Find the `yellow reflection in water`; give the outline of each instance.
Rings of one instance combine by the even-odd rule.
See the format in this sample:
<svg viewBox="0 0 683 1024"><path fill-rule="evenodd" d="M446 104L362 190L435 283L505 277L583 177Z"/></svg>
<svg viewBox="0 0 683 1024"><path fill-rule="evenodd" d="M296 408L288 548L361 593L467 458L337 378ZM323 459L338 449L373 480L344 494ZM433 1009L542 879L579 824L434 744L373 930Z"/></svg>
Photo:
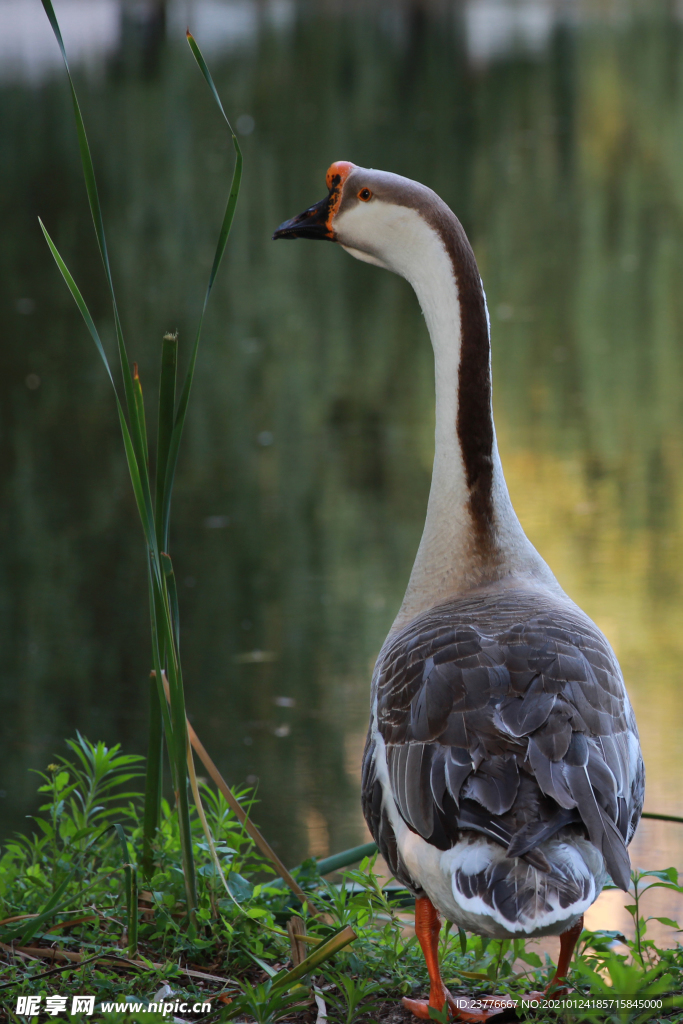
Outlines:
<svg viewBox="0 0 683 1024"><path fill-rule="evenodd" d="M658 540L645 526L625 534L619 526L620 512L615 491L606 487L590 493L577 461L550 456L506 452L503 459L513 503L531 540L546 559L569 595L590 615L607 636L618 657L637 716L647 769L647 803L649 810L683 815L683 796L680 779L681 736L683 732L683 697L679 683L683 651L683 598L675 591L661 601L652 550ZM683 565L683 537L679 532L664 538L671 564Z"/></svg>

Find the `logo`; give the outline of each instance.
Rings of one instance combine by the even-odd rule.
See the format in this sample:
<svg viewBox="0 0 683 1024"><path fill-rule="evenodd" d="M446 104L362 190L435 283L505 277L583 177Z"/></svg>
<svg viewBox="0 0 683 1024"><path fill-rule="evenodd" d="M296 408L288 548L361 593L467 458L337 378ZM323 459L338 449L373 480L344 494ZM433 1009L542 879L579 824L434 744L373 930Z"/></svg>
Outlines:
<svg viewBox="0 0 683 1024"><path fill-rule="evenodd" d="M71 1013L74 1014L79 1012L89 1016L94 1014L95 996L73 996Z"/></svg>

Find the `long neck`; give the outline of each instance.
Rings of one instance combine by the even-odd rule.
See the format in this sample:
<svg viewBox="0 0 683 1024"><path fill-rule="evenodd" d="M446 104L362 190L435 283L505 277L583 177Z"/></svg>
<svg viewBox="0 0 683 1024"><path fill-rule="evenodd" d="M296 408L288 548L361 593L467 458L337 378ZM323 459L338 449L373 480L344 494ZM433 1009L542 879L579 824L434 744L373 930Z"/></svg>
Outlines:
<svg viewBox="0 0 683 1024"><path fill-rule="evenodd" d="M404 273L416 291L431 337L435 361L436 407L435 457L425 526L405 597L394 627L398 628L426 609L461 593L517 573L541 578L546 585L557 586L550 571L525 536L510 501L497 449L491 404L490 343L485 297L472 251L456 218L448 234L434 235L434 245Z"/></svg>

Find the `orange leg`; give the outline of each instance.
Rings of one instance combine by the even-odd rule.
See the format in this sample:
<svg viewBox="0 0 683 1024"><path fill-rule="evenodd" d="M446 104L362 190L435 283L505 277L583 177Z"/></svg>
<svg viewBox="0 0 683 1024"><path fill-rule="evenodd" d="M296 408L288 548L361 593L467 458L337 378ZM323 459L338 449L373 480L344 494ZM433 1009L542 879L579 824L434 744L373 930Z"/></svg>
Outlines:
<svg viewBox="0 0 683 1024"><path fill-rule="evenodd" d="M426 961L430 982L430 992L429 1003L404 997L402 1001L404 1006L420 1019L430 1020L428 1008L430 1006L441 1012L447 999L447 991L441 978L438 957L438 941L441 928L441 922L438 913L427 896L416 898L415 909L415 931Z"/></svg>
<svg viewBox="0 0 683 1024"><path fill-rule="evenodd" d="M490 1017L499 1015L510 1004L506 997L491 1001L490 1007L486 1008L486 1000L470 1000L466 998L454 999L448 991L441 978L438 957L438 941L441 925L438 912L427 897L416 898L415 913L415 929L427 966L430 982L430 992L429 1001L415 1000L404 997L402 1001L404 1006L420 1019L429 1020L429 1006L441 1012L447 1001L451 1015L455 1020L476 1023L488 1021Z"/></svg>
<svg viewBox="0 0 683 1024"><path fill-rule="evenodd" d="M566 985L561 984L568 979L570 965L576 945L583 929L583 914L577 924L560 935L560 953L556 973L543 994L564 995L567 991Z"/></svg>
<svg viewBox="0 0 683 1024"><path fill-rule="evenodd" d="M583 917L582 915L577 924L560 935L560 952L557 969L554 976L543 992L530 992L528 997L542 999L549 996L561 997L567 994L568 990L566 983L573 954L578 940L583 929Z"/></svg>

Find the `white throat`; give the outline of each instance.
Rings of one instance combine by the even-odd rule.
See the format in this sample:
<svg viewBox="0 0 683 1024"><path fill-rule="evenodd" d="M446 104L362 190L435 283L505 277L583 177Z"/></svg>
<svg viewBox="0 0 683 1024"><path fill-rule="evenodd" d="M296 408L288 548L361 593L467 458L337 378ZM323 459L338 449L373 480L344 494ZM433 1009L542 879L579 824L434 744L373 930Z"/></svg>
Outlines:
<svg viewBox="0 0 683 1024"><path fill-rule="evenodd" d="M434 351L436 404L435 450L431 487L424 529L404 599L393 628L400 628L420 613L461 593L512 575L532 577L553 589L560 589L552 574L526 537L509 498L494 435L493 442L493 549L483 558L474 529L465 464L458 431L458 395L461 352L461 308L453 264L439 233L415 209L382 203L351 209L337 229L340 243L357 258L389 269L406 278L415 290L425 318ZM356 237L363 217L363 233L368 239L360 250L351 239Z"/></svg>

